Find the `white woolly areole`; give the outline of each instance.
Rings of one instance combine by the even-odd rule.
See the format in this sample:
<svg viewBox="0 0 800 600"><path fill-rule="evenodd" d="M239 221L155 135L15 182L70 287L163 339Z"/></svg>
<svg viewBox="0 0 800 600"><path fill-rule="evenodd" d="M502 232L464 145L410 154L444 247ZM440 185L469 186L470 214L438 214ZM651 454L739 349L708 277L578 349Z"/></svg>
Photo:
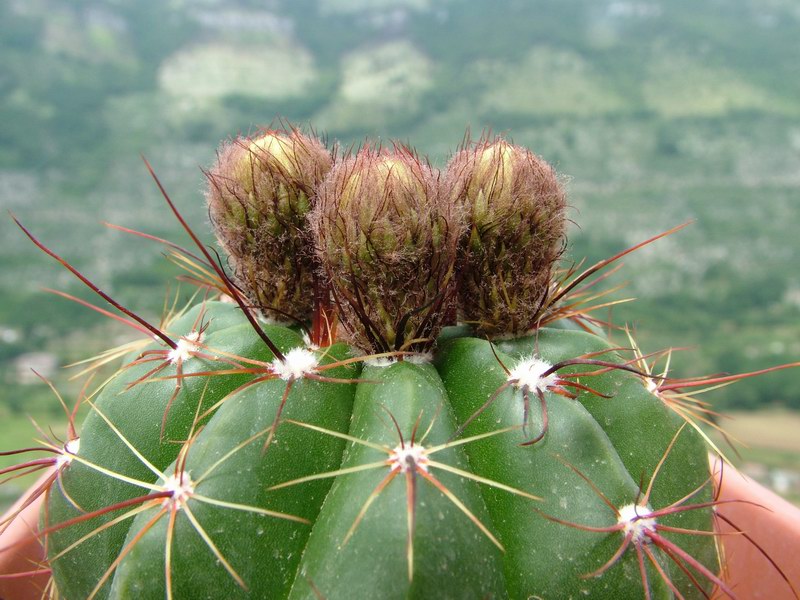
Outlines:
<svg viewBox="0 0 800 600"><path fill-rule="evenodd" d="M69 465L72 461L74 456L79 452L80 446L80 438L76 438L66 442L61 453L56 460L56 470Z"/></svg>
<svg viewBox="0 0 800 600"><path fill-rule="evenodd" d="M389 463L392 470L399 470L402 474L411 469L419 468L428 473L428 465L429 461L425 447L417 444L405 444L405 446L399 445L392 452L389 459Z"/></svg>
<svg viewBox="0 0 800 600"><path fill-rule="evenodd" d="M314 373L319 365L319 359L315 353L305 348L295 348L286 353L283 360L275 359L271 364L271 369L279 378L287 381L291 379L300 379L309 374Z"/></svg>
<svg viewBox="0 0 800 600"><path fill-rule="evenodd" d="M176 348L170 350L167 356L168 361L173 364L185 361L191 358L193 352L200 350L198 344L201 340L201 332L194 331L180 338L179 338L176 344Z"/></svg>
<svg viewBox="0 0 800 600"><path fill-rule="evenodd" d="M649 377L645 379L645 386L648 391L654 395L658 395L658 384L655 379Z"/></svg>
<svg viewBox="0 0 800 600"><path fill-rule="evenodd" d="M367 367L368 366L383 368L390 366L398 361L394 358L388 357L380 357L378 358L373 358L365 360L364 363Z"/></svg>
<svg viewBox="0 0 800 600"><path fill-rule="evenodd" d="M420 365L430 364L433 359L433 354L429 352L417 353L403 355L403 360L409 363ZM364 360L364 365L375 367L384 368L392 365L399 361L399 359L394 357L379 357Z"/></svg>
<svg viewBox="0 0 800 600"><path fill-rule="evenodd" d="M430 352L424 352L422 353L412 354L404 356L404 360L412 364L417 364L422 365L431 363L433 359L433 354Z"/></svg>
<svg viewBox="0 0 800 600"><path fill-rule="evenodd" d="M190 498L194 492L194 485L188 473L185 472L181 475L173 475L167 476L162 485L172 495L164 500L163 505L169 505L178 508Z"/></svg>
<svg viewBox="0 0 800 600"><path fill-rule="evenodd" d="M623 532L627 535L631 535L631 541L636 544L645 543L649 543L649 539L646 534L648 532L655 533L657 522L655 517L651 517L652 512L649 507L643 505L629 504L619 508L619 514L618 523L624 526Z"/></svg>
<svg viewBox="0 0 800 600"><path fill-rule="evenodd" d="M514 386L520 389L526 387L531 390L538 390L544 392L550 386L555 386L557 382L557 376L554 372L544 377L545 372L552 368L552 365L536 357L523 358L515 367L511 369L508 377L508 381L513 382Z"/></svg>

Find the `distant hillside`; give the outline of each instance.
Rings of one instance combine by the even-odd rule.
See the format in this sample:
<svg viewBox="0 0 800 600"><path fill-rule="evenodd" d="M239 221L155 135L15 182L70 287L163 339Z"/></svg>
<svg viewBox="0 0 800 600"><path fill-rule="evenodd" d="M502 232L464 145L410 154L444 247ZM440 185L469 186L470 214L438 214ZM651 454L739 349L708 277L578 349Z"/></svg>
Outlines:
<svg viewBox="0 0 800 600"><path fill-rule="evenodd" d="M267 124L277 116L308 124L349 146L368 136L408 140L442 166L467 129L505 131L558 166L568 176L573 219L572 256L595 260L681 222L696 220L689 229L630 258L618 280L630 279L629 293L641 300L614 310L614 320L638 322L645 350L697 344L702 348L674 361L684 373L731 371L794 360L800 355L800 210L800 9L793 0L548 1L496 0L193 0L120 2L112 0L7 0L0 7L0 202L120 299L154 316L161 308L166 283L176 271L159 256L160 248L101 226L102 219L182 241L141 163L139 153L148 156L177 202L199 229L205 230L201 166L207 166L220 139ZM0 350L1 402L19 409L44 389L18 388L18 355L44 349L63 363L101 349L109 335L98 315L38 291L42 285L77 292L80 286L26 242L7 219L0 231ZM800 407L798 374L786 372L718 394L727 405L746 406L775 402Z"/></svg>

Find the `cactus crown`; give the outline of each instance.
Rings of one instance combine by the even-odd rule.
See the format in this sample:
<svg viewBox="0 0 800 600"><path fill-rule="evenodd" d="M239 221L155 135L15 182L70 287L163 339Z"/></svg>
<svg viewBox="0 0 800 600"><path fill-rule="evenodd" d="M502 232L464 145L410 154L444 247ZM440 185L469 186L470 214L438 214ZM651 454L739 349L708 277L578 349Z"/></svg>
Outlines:
<svg viewBox="0 0 800 600"><path fill-rule="evenodd" d="M216 166L209 174L208 206L220 242L228 253L238 282L256 306L269 316L307 319L314 309L315 295L308 293L318 272L326 281L340 309L341 320L348 340L363 350L378 352L403 349L423 350L429 346L446 318L454 313L457 287L463 318L488 338L519 335L533 329L551 285L553 265L561 254L565 225L565 195L553 168L526 149L499 138L485 137L454 155L443 178L406 146L396 144L390 149L367 145L334 167L330 153L316 140L291 129L288 133L273 131L223 146Z"/></svg>

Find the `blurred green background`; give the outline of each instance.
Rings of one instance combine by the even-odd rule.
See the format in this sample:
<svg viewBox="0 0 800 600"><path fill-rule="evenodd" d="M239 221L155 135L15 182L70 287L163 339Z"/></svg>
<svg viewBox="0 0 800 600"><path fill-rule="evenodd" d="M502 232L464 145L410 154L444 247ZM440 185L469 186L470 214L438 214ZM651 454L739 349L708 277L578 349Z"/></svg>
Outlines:
<svg viewBox="0 0 800 600"><path fill-rule="evenodd" d="M105 227L104 220L185 243L138 156L145 154L190 222L208 238L201 168L210 165L220 139L270 124L277 116L309 126L348 147L369 138L406 140L441 167L467 130L503 132L542 155L569 178L572 232L568 257L594 261L684 221L695 220L689 228L631 256L613 282L629 282L622 295L638 299L613 310L614 321L631 323L645 352L669 346L690 346L673 357L674 373L685 376L751 370L800 358L800 6L793 0L235 0L4 0L0 5L0 203L121 302L156 321L177 269L161 256L161 247ZM129 332L85 308L42 291L46 286L91 298L68 273L33 247L6 217L0 223L0 451L24 445L34 431L28 417L59 432L63 413L49 389L31 374L31 366L52 379L70 402L80 386L62 366L126 340ZM737 384L708 396L719 409L736 413L730 428L754 449L743 451L745 468L796 501L800 496L800 371L790 370ZM3 486L8 497L19 491Z"/></svg>

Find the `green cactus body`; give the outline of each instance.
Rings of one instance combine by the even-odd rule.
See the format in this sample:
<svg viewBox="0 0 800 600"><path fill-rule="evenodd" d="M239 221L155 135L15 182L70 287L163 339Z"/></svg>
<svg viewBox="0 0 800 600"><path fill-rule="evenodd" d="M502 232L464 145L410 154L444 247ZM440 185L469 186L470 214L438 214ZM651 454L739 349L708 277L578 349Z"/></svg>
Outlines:
<svg viewBox="0 0 800 600"><path fill-rule="evenodd" d="M212 504L188 500L188 507L196 519L216 537L220 553L228 560L247 587L242 588L232 576L220 576L217 559L188 519L176 519L172 554L173 592L176 597L196 598L281 597L288 589L310 530L308 524L232 506L253 507L299 517L311 521L315 519L330 486L330 481L322 480L299 487L270 491L270 487L296 477L338 468L345 442L333 437L321 437L310 430L284 423L276 433L268 452L264 452L264 442L284 393L285 381L272 380L247 389L225 402L193 444L186 461L185 473L202 480L193 485L194 493L220 502ZM119 598L162 597L166 586L164 546L168 519L161 519L157 527L150 529L121 564L114 580L111 596ZM283 418L343 432L348 430L355 386L305 381L295 383L288 397ZM137 516L128 533L128 541L132 540L155 515L160 506ZM352 377L356 369L344 367L328 372L330 376ZM219 530L248 532L247 536L218 536ZM340 346L328 352L328 358L345 349Z"/></svg>
<svg viewBox="0 0 800 600"><path fill-rule="evenodd" d="M551 393L545 393L550 423L545 437L533 447L520 447L531 435L521 431L466 446L472 465L489 477L516 487L526 482L545 499L538 508L557 519L597 527L614 525L615 514L591 487L565 465L565 461L578 469L617 507L635 503L640 496L640 481L645 487L683 421L667 409L631 374L618 371L586 378L587 386L613 397L603 398L583 391L577 401ZM578 530L542 518L516 497L494 494L486 500L493 516L504 516L496 522L503 540L518 551L507 551L506 571L512 598L536 594L546 597L578 597L590 593L612 598L644 597L634 549L600 577L585 579L580 577L601 567L615 552L623 536ZM492 350L488 342L466 337L449 342L437 360L452 404L461 420L467 420L507 378L498 360L511 367L537 347L539 356L552 363L608 348L606 341L584 332L542 329L538 337L502 342L507 354ZM657 476L649 503L655 510L680 500L708 482L707 453L702 439L692 431L682 431ZM520 391L511 389L498 397L463 433L471 435L523 422L523 407ZM716 572L718 567L715 546L709 539L684 535L675 540ZM712 528L710 511L696 510L665 517L665 524L707 532ZM650 578L653 596L669 597L669 591L654 571ZM662 566L674 581L684 579L682 571L664 559ZM538 405L531 407L530 428L535 430L542 425ZM693 499L698 502L710 500L710 490L704 489ZM683 595L692 593L692 584L682 586ZM572 371L596 369L582 366Z"/></svg>
<svg viewBox="0 0 800 600"><path fill-rule="evenodd" d="M84 425L78 457L134 479L155 482L157 478L108 427L98 411L115 423L124 437L162 473L174 474L176 457L191 484L184 499L174 495L84 541L56 559L65 548L124 510L49 534L48 546L59 591L67 598L86 598L111 566L115 566L100 594L112 598L485 598L570 597L643 598L642 567L653 599L673 597L662 571L686 597L701 596L675 562L654 544L649 544L640 568L635 542L612 564L607 564L623 542L625 532L578 529L560 521L597 528L612 527L619 522L613 508L637 503L657 467L659 471L646 505L657 511L689 496L707 480L706 449L692 428L679 429L679 419L643 386L640 376L617 369L579 379L607 399L583 390L575 400L545 391L550 426L541 442L521 446L542 424L536 397L525 417L521 391L511 386L474 419L470 418L509 379L501 365L512 368L535 347L542 359L553 363L609 348L604 340L582 332L542 329L537 338L504 341L493 350L489 342L446 331L430 365L403 361L384 366L369 363L360 374L353 363L318 372L341 382L296 377L268 449L263 447L288 383L283 379L266 380L229 396L179 457L180 445L159 441L158 423L172 389L170 381L138 384L137 411L115 381L106 389ZM77 459L63 473L63 489L87 512L149 492L90 468ZM187 439L198 405L211 406L241 384L241 375L187 379L169 414L168 439ZM715 573L718 569L713 536L664 534ZM208 343L238 353L248 343L262 360L271 360L241 325L214 332L208 327ZM711 530L711 508L657 517L656 522L691 530ZM51 525L80 514L60 492L52 491L47 518ZM272 327L269 332L282 348L300 345L292 331ZM347 348L337 345L320 352L324 363L348 358ZM562 373L599 370L586 364L565 368ZM689 502L708 501L704 487ZM179 505L170 517L169 501Z"/></svg>
<svg viewBox="0 0 800 600"><path fill-rule="evenodd" d="M609 438L626 469L637 483L646 482L654 471L679 427L688 425L686 421L674 412L660 399L646 388L648 382L634 375L617 373L618 377L592 379L590 386L612 397L607 399L591 394L581 394L580 401ZM669 452L669 457L660 468L657 483L652 489L651 504L655 507L667 506L683 497L674 495L680 491L688 494L708 482L708 446L696 431L684 431ZM500 343L500 347L512 357L528 355L537 342L544 358L552 363L571 357L609 349L608 343L599 337L579 331L564 332L552 329L540 329L537 336ZM676 538L684 548L707 565L715 565L718 561L714 545L691 535ZM677 527L700 530L711 530L711 514L707 511L689 511L670 516L666 521ZM709 486L693 498L694 502L711 500L711 490ZM679 580L683 578L683 573L679 571L673 574Z"/></svg>
<svg viewBox="0 0 800 600"><path fill-rule="evenodd" d="M429 464L423 450L445 443L455 431L455 420L439 375L431 366L400 362L387 366L366 367L362 376L380 383L360 384L356 397L350 434L355 438L390 449L394 454L351 441L342 468L349 469L383 460L382 466L338 477L315 526L290 598L314 598L312 584L327 598L430 598L432 589L439 598L505 597L500 551L428 478L448 488L483 523L489 519L477 484ZM430 460L463 470L470 468L462 447L452 447L430 455ZM369 499L373 499L355 530L351 527ZM409 502L416 507L409 513Z"/></svg>
<svg viewBox="0 0 800 600"><path fill-rule="evenodd" d="M97 399L83 426L86 435L81 437L79 456L62 474L61 485L51 490L42 526L48 527L112 505L139 497L153 491L108 475L91 465L140 481L153 483L157 478L131 448L158 469L164 469L175 460L196 416L201 415L223 397L247 381L250 376L190 377L190 373L230 368L226 362L196 357L183 360L181 387L174 399L177 366L169 364L157 374L163 379L144 381L128 389L128 385L150 372L159 363L141 363L120 371ZM116 556L122 549L129 521L102 530L57 559L60 553L82 538L118 517L123 511L117 511L55 532L48 536L48 548L53 570L62 594L69 598L84 598L89 596L109 565L105 560L97 560L96 556ZM188 335L195 329L200 311L206 326L201 340L206 347L235 355L270 361L272 356L235 306L214 302L193 309L170 326L173 335ZM279 346L287 349L302 344L300 337L288 329L266 326L270 336ZM121 436L108 424L113 424Z"/></svg>

